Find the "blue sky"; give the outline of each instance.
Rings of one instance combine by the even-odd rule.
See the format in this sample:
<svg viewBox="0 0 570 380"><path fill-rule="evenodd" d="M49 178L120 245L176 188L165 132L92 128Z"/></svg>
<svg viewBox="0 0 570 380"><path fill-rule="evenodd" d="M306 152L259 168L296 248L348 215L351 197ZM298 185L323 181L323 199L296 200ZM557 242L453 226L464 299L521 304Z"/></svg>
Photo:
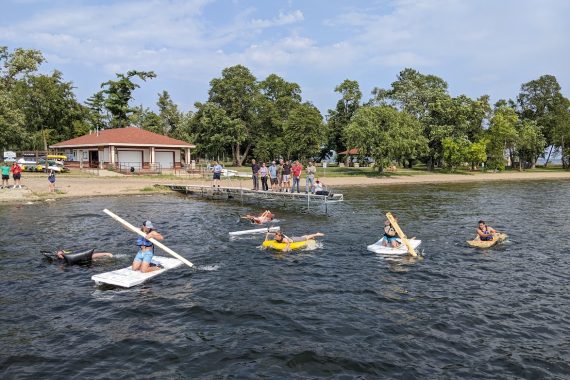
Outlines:
<svg viewBox="0 0 570 380"><path fill-rule="evenodd" d="M567 97L570 89L570 51L567 39L570 35L570 0L384 0L380 1L296 0L230 0L74 1L52 0L4 0L0 17L0 45L40 49L48 60L41 70L48 71L56 68L64 73L65 79L73 82L80 102L98 91L101 83L114 78L116 73L132 70L154 70L159 77L142 85L134 94L135 102L154 109L158 93L166 89L183 112L192 109L194 102L207 100L210 79L220 76L223 68L238 64L246 65L260 81L273 72L301 86L303 100L312 102L325 114L339 99L333 88L345 79L358 80L366 101L374 87L389 87L403 68L410 67L426 74L435 74L447 80L452 96L464 94L474 98L487 93L493 100L516 97L521 84L545 74L555 75Z"/></svg>

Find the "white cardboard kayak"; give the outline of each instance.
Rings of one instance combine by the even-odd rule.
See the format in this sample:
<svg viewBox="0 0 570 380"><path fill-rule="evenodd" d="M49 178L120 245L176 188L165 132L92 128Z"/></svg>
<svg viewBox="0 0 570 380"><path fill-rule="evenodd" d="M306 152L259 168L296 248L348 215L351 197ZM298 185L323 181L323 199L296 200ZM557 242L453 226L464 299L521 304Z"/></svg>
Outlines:
<svg viewBox="0 0 570 380"><path fill-rule="evenodd" d="M385 246L382 244L384 240L383 238L373 244L367 246L367 249L375 253L386 254L390 254L401 255L408 254L408 249L404 244L400 244L400 247L394 248L389 246ZM421 240L413 239L408 239L415 251L420 244L421 244Z"/></svg>
<svg viewBox="0 0 570 380"><path fill-rule="evenodd" d="M253 229L238 231L229 232L230 237L231 236L235 236L251 234L256 234L270 232L276 232L280 230L280 226L274 226L276 227L263 228Z"/></svg>
<svg viewBox="0 0 570 380"><path fill-rule="evenodd" d="M106 284L129 288L140 284L151 278L161 274L168 270L181 266L182 262L174 258L159 256L153 256L152 263L159 264L164 268L154 271L145 273L138 271L133 271L129 265L129 267L109 272L102 273L94 275L91 278L97 285Z"/></svg>

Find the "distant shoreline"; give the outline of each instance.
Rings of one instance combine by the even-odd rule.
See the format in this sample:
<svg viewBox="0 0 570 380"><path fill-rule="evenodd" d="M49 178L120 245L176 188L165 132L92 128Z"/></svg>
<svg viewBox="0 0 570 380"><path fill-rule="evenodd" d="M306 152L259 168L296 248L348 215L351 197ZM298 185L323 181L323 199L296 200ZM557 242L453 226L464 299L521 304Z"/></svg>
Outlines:
<svg viewBox="0 0 570 380"><path fill-rule="evenodd" d="M154 185L180 184L211 185L210 180L154 176L123 176L119 177L91 176L73 174L63 174L57 176L56 186L59 193L49 193L47 175L36 173L24 173L22 179L23 189L0 189L0 203L4 204L77 197L111 196L130 195L145 195L157 193L171 193L167 190ZM320 176L321 182L330 187L401 185L426 184L445 184L481 182L570 180L570 172L554 171L556 172L508 172L465 174L434 174L424 173L417 175L408 175L384 177L349 176L343 177L332 177ZM237 187L251 188L251 180L243 177L241 181L235 180L222 180L222 186ZM301 188L304 192L305 178L301 178Z"/></svg>

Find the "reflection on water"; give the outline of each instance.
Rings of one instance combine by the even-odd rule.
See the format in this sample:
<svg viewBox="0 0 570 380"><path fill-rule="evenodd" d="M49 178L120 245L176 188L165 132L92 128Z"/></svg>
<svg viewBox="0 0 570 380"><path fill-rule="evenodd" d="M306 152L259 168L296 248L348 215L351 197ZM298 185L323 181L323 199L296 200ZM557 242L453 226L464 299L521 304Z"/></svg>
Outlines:
<svg viewBox="0 0 570 380"><path fill-rule="evenodd" d="M228 232L246 228L236 224L236 216L263 210L263 205L201 201L173 195L83 199L0 207L0 224L5 227L0 250L0 317L1 371L2 378L110 378L123 377L196 378L564 378L570 373L568 344L570 255L569 181L344 188L346 203L329 208L329 214L302 214L292 209L275 209L281 225L291 236L319 231L327 233L318 249L283 255L258 249L264 235L229 239ZM136 288L95 287L91 275L128 266L134 255L136 237L101 212L108 208L137 226L149 218L165 238L164 243L196 264L194 269L182 267L167 272ZM423 258L385 257L368 252L365 247L379 239L387 210L397 215L406 234L422 239ZM40 249L92 247L114 253L116 258L84 266L51 265L40 256ZM469 248L464 241L473 237L479 218L509 235L509 242L487 250Z"/></svg>

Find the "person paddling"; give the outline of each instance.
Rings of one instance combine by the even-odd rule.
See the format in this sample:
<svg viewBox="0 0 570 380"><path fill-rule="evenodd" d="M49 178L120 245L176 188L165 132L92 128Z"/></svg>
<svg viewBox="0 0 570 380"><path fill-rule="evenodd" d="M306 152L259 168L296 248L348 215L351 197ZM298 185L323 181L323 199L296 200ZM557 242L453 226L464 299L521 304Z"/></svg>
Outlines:
<svg viewBox="0 0 570 380"><path fill-rule="evenodd" d="M391 221L386 220L384 223L384 233L382 241L383 246L391 246L392 248L396 248L400 246L399 236L397 234L395 230L392 226L390 222Z"/></svg>
<svg viewBox="0 0 570 380"><path fill-rule="evenodd" d="M316 237L321 237L325 235L319 232L312 234L305 235L298 237L288 237L284 235L282 231L278 231L274 233L274 240L278 243L286 243L286 247L282 251L290 251L290 244L296 242L301 242L311 240L315 240ZM268 232L265 239L267 242L269 235L272 233Z"/></svg>
<svg viewBox="0 0 570 380"><path fill-rule="evenodd" d="M496 230L489 226L482 220L478 221L477 235L481 241L492 241L494 238L494 234L498 233L497 232Z"/></svg>
<svg viewBox="0 0 570 380"><path fill-rule="evenodd" d="M137 271L139 270L144 273L160 270L161 266L151 266L151 262L154 255L154 245L149 239L164 240L163 236L155 230L151 221L148 220L143 223L141 230L146 233L146 237L139 236L137 240L137 245L139 250L132 264L132 270Z"/></svg>

